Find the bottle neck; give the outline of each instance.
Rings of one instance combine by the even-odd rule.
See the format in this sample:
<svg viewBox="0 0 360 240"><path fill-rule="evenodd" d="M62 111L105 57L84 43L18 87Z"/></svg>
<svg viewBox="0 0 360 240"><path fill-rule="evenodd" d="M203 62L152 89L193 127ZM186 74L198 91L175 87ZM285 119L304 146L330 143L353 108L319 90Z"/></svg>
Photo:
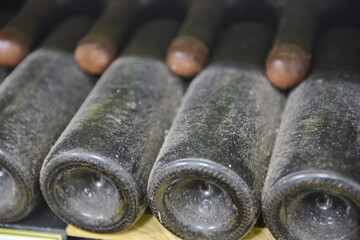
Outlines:
<svg viewBox="0 0 360 240"><path fill-rule="evenodd" d="M55 30L46 38L41 47L43 48L60 50L63 51L71 51L75 48L76 44L84 34L88 31L92 24L94 19L90 17L86 16L79 16L68 19L55 28Z"/></svg>
<svg viewBox="0 0 360 240"><path fill-rule="evenodd" d="M191 1L187 16L179 31L179 35L187 36L191 36L199 39L204 42L207 47L210 47L214 41L217 31L222 22L224 16L225 10L225 0L194 0L196 1Z"/></svg>
<svg viewBox="0 0 360 240"><path fill-rule="evenodd" d="M317 49L313 68L315 72L316 71L324 70L325 71L343 72L350 73L360 73L360 43L360 30L355 28L346 27L342 27L331 30L322 35L319 39L317 43Z"/></svg>
<svg viewBox="0 0 360 240"><path fill-rule="evenodd" d="M130 41L129 44L124 51L122 55L131 56L149 57L154 58L163 59L165 55L166 50L171 40L175 35L177 31L179 26L176 22L169 20L155 20L141 27L141 28L134 36Z"/></svg>
<svg viewBox="0 0 360 240"><path fill-rule="evenodd" d="M315 33L317 28L319 11L317 6L309 1L305 4L301 1L290 1L287 5L283 10L281 18L278 29L278 33L275 40L275 44L286 43L291 43L295 44L305 50L306 52L311 53L312 46Z"/></svg>
<svg viewBox="0 0 360 240"><path fill-rule="evenodd" d="M243 65L254 65L263 68L264 63L266 55L270 47L272 40L273 35L273 31L270 27L260 23L252 22L237 24L233 26L225 32L218 47L215 52L213 62L234 62Z"/></svg>

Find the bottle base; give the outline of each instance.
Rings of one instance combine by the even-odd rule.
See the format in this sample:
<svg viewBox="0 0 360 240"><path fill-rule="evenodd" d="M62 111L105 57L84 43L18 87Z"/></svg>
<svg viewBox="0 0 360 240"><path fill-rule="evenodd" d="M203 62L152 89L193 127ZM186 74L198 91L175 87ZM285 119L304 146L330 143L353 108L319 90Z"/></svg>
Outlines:
<svg viewBox="0 0 360 240"><path fill-rule="evenodd" d="M59 155L52 159L44 165L41 174L41 188L44 196L51 209L62 219L66 222L82 229L89 231L101 233L108 233L121 231L133 225L145 210L146 204L141 199L141 193L133 177L124 169L115 162L102 156L86 152L73 152Z"/></svg>
<svg viewBox="0 0 360 240"><path fill-rule="evenodd" d="M37 190L35 186L36 185L31 179L30 175L28 180L26 177L26 171L25 173L21 171L21 166L16 166L17 161L11 156L1 151L0 154L0 192L3 193L0 200L0 222L4 223L7 222L14 222L22 219L29 215L35 208L38 202L39 202L40 194L39 195L40 190Z"/></svg>
<svg viewBox="0 0 360 240"><path fill-rule="evenodd" d="M255 200L251 190L243 179L231 170L217 163L208 160L198 159L181 159L166 165L152 173L150 179L148 187L148 197L150 206L154 214L163 225L177 236L186 239L238 239L247 233L255 223L259 213L260 203Z"/></svg>
<svg viewBox="0 0 360 240"><path fill-rule="evenodd" d="M336 173L324 172L298 172L298 173L287 176L279 180L269 189L263 194L263 211L265 220L276 238L281 239L304 240L310 239L315 240L321 240L325 238L332 239L339 239L354 240L360 238L360 185L355 182Z"/></svg>

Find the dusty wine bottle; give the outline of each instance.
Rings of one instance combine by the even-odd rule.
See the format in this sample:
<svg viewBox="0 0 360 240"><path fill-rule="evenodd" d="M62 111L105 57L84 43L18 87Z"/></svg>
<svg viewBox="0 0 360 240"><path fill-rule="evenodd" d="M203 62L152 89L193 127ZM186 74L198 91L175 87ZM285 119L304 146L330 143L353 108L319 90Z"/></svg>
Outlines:
<svg viewBox="0 0 360 240"><path fill-rule="evenodd" d="M46 200L55 213L65 221L80 228L97 232L113 232L125 229L132 225L142 214L147 206L146 187L148 177L164 138L164 133L170 126L177 107L181 100L183 88L180 80L171 73L162 59L165 54L166 48L178 29L178 24L168 20L158 20L146 24L137 32L126 48L124 53L106 70L93 90L51 151L45 160L41 173L41 188Z"/></svg>
<svg viewBox="0 0 360 240"><path fill-rule="evenodd" d="M280 122L280 115L284 98L266 79L262 65L273 35L269 27L259 23L249 22L236 25L225 34L215 55L215 59L191 84L184 98L183 102L152 170L148 185L148 195L150 207L160 222L177 236L186 239L238 239L250 230L260 213L260 191L262 187L276 134L276 129Z"/></svg>
<svg viewBox="0 0 360 240"><path fill-rule="evenodd" d="M78 69L70 51L75 47L76 43L80 38L91 27L92 19L85 17L78 17L67 21L57 27L45 42L42 47L31 54L5 79L0 88L0 218L0 222L6 222L18 220L28 215L35 207L39 201L40 196L39 181L40 170L43 161L51 147L92 88L94 80Z"/></svg>
<svg viewBox="0 0 360 240"><path fill-rule="evenodd" d="M360 73L359 69L360 61L360 30L353 28L337 28L328 32L318 41L313 72L308 78L291 93L284 111L283 119L280 127L263 193L263 211L266 222L277 239L296 240L345 239L350 240L360 239L360 121Z"/></svg>

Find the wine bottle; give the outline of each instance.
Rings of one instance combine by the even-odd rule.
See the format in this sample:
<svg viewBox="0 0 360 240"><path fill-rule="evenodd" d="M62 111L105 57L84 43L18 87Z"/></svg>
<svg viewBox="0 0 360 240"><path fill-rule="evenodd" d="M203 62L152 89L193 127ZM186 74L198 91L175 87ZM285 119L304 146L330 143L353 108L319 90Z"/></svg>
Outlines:
<svg viewBox="0 0 360 240"><path fill-rule="evenodd" d="M342 27L330 30L321 37L318 41L312 74L290 94L284 113L265 185L263 192L263 207L264 217L269 227L277 239L305 240L338 239L354 240L360 238L360 160L360 73L359 69L360 61L360 29Z"/></svg>
<svg viewBox="0 0 360 240"><path fill-rule="evenodd" d="M238 239L249 231L256 221L261 209L260 200L262 187L276 134L276 129L280 122L280 115L284 98L267 80L262 65L273 35L271 28L260 23L248 22L235 25L228 30L220 42L213 61L191 84L184 98L183 102L152 170L148 185L149 204L154 214L163 225L179 237L186 239Z"/></svg>
<svg viewBox="0 0 360 240"><path fill-rule="evenodd" d="M177 107L182 96L183 87L179 79L172 74L162 59L165 54L167 45L178 29L178 24L169 20L157 20L148 23L139 29L132 39L122 55L112 63L106 71L47 157L43 165L41 173L41 186L45 199L56 214L66 222L86 230L97 232L116 232L130 227L142 214L147 206L146 187L148 177L164 138L165 130L169 128Z"/></svg>
<svg viewBox="0 0 360 240"><path fill-rule="evenodd" d="M78 17L69 20L58 26L40 48L31 54L5 79L0 88L0 191L1 195L0 202L0 222L8 222L22 219L34 210L40 199L39 178L42 163L51 147L92 88L94 80L78 69L70 51L75 47L76 43L80 38L91 27L92 19L85 17Z"/></svg>

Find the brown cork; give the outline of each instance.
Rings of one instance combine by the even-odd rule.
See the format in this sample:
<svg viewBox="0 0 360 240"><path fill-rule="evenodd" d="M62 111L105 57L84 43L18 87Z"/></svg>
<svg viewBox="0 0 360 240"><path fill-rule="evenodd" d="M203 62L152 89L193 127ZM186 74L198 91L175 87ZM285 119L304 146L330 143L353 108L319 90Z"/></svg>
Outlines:
<svg viewBox="0 0 360 240"><path fill-rule="evenodd" d="M189 36L177 36L172 42L168 50L166 60L168 65L173 72L180 76L185 77L191 77L197 74L203 69L206 64L208 60L209 50L207 46L200 40L196 38Z"/></svg>
<svg viewBox="0 0 360 240"><path fill-rule="evenodd" d="M0 30L0 65L10 67L14 67L18 65L29 53L31 48L32 40L28 37L21 31L16 28L12 27L5 27Z"/></svg>
<svg viewBox="0 0 360 240"><path fill-rule="evenodd" d="M269 79L272 84L279 88L283 89L287 89L292 87L299 83L304 78L307 73L309 69L311 56L304 50L295 44L289 43L280 43L275 45L268 56L266 64L266 72Z"/></svg>
<svg viewBox="0 0 360 240"><path fill-rule="evenodd" d="M91 34L84 37L78 44L75 51L75 58L77 62L81 69L88 73L97 75L102 73L111 63L114 59L116 55L116 48L112 42L108 39L100 35L95 35Z"/></svg>

